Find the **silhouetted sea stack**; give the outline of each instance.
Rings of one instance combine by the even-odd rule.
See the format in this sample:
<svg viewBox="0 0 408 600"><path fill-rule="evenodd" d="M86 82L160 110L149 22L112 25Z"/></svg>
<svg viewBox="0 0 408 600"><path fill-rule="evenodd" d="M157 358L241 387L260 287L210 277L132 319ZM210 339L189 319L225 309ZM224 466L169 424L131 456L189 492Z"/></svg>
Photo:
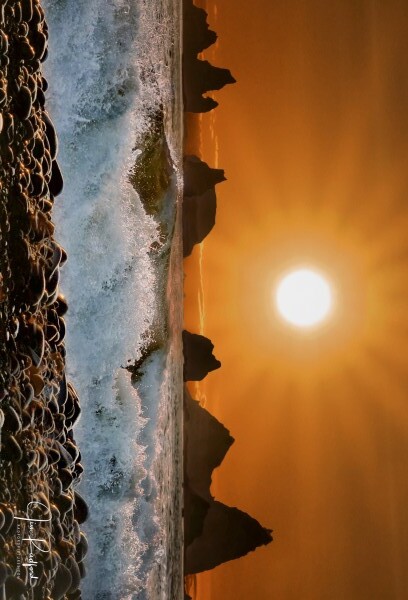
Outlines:
<svg viewBox="0 0 408 600"><path fill-rule="evenodd" d="M194 245L201 243L209 233L215 225L216 213L216 194L214 188L208 190L199 196L184 197L183 202L182 222L183 232L183 256L186 257L190 255L193 249Z"/></svg>
<svg viewBox="0 0 408 600"><path fill-rule="evenodd" d="M183 331L184 374L184 381L201 381L209 372L220 368L221 362L215 358L213 352L214 346L208 338L197 334L193 334L187 331Z"/></svg>
<svg viewBox="0 0 408 600"><path fill-rule="evenodd" d="M259 546L267 544L272 541L271 531L263 527L253 518L236 508L229 507L215 500L210 491L213 470L219 466L234 441L227 429L205 409L192 399L185 387L184 402L184 439L185 491L184 502L185 548L185 575L192 574L213 568L221 563L241 557L254 550Z"/></svg>
<svg viewBox="0 0 408 600"><path fill-rule="evenodd" d="M188 155L184 157L183 169L184 181L183 179L184 192L184 196L198 196L202 194L206 191L212 188L217 184L226 180L224 170L220 169L215 169L210 167L196 156L192 155Z"/></svg>
<svg viewBox="0 0 408 600"><path fill-rule="evenodd" d="M208 112L218 105L216 101L202 95L208 92L222 89L225 85L235 83L236 81L228 69L213 66L207 61L203 61L193 57L184 56L183 61L183 75L184 107L185 111L199 113Z"/></svg>
<svg viewBox="0 0 408 600"><path fill-rule="evenodd" d="M192 0L183 0L183 21L185 25L183 32L183 52L191 56L195 56L215 43L217 39L217 35L215 31L210 30L207 21L207 14L205 10L194 5Z"/></svg>
<svg viewBox="0 0 408 600"><path fill-rule="evenodd" d="M29 598L64 598L67 591L71 599L80 597L78 591L87 545L79 524L86 519L88 510L84 499L78 500L75 489L83 471L72 429L81 412L75 391L65 378L64 315L68 306L58 290L60 267L65 263L66 253L54 239L54 227L50 215L55 197L61 193L63 186L62 176L56 160L58 145L54 125L44 109L46 82L41 73L41 64L47 56L48 29L39 0L1 0L0 5L0 211L0 426L1 430L0 477L0 598L25 598L26 590L35 587ZM34 545L27 538L43 540Z"/></svg>
<svg viewBox="0 0 408 600"><path fill-rule="evenodd" d="M193 249L194 245L202 242L215 225L217 203L215 189L215 185L225 180L224 171L220 169L213 169L196 157L194 156L187 156L184 161L185 175L185 183L183 199L183 212L182 216L183 236L183 253L184 257L189 256Z"/></svg>
<svg viewBox="0 0 408 600"><path fill-rule="evenodd" d="M262 527L257 521L244 512L216 501L212 501L205 518L201 535L195 538L193 542L186 548L185 563L185 575L193 574L212 569L221 564L241 557L260 546L268 544L272 541L271 531Z"/></svg>
<svg viewBox="0 0 408 600"><path fill-rule="evenodd" d="M208 91L219 90L227 84L235 83L235 80L228 69L213 66L207 61L199 60L197 55L216 41L217 37L215 33L209 29L207 22L207 12L195 6L191 0L183 0L183 16L184 20L183 35L183 81L184 111L189 112L208 112L219 104L211 98L202 96Z"/></svg>
<svg viewBox="0 0 408 600"><path fill-rule="evenodd" d="M185 458L184 462L185 470L185 477L191 490L206 500L212 500L210 490L213 470L220 465L234 440L227 428L223 425L195 400L191 396L185 386L184 399L184 420Z"/></svg>

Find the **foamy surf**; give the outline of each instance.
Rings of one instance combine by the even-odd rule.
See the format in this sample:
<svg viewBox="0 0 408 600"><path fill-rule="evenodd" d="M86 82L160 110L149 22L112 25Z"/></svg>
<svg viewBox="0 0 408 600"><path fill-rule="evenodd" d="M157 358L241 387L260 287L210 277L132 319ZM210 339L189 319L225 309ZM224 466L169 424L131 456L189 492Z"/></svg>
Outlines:
<svg viewBox="0 0 408 600"><path fill-rule="evenodd" d="M144 374L136 389L124 367L139 358L151 327L168 320L167 305L163 304L165 263L149 250L163 244L156 219L146 214L128 177L137 155L136 142L149 124L149 116L159 109L165 110L167 139L177 172L181 145L175 132L180 130L180 92L174 84L178 76L173 38L178 39L178 12L172 4L164 2L148 3L120 0L46 0L45 4L50 32L50 54L45 73L49 81L48 102L60 139L59 161L65 178L65 193L53 212L59 239L70 255L60 284L71 305L67 318L67 369L81 396L82 416L76 431L85 471L80 490L89 503L87 575L81 586L86 600L174 599L181 596L181 509L180 432L181 347L174 337L174 323L169 325L167 346L155 352L144 367ZM167 200L166 220L173 228L178 189L176 172Z"/></svg>

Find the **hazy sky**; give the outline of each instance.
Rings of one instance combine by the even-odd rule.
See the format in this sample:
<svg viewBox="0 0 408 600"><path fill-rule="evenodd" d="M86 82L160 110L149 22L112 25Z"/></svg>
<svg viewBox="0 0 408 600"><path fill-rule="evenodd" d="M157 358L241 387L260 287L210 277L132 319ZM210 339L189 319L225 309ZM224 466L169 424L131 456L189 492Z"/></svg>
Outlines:
<svg viewBox="0 0 408 600"><path fill-rule="evenodd" d="M205 242L186 262L185 326L210 337L223 366L192 391L229 428L236 441L216 474L212 491L219 500L245 510L275 532L273 544L197 578L199 600L400 600L408 598L408 300L408 4L401 0L253 0L249 2L222 0L217 4L207 1L211 25L219 33L219 43L207 55L213 63L230 68L238 82L215 95L221 106L202 120L202 159L226 170L227 182L218 186L217 224ZM310 263L325 271L335 286L337 297L336 317L313 335L300 334L285 326L274 313L271 295L277 277L291 265Z"/></svg>

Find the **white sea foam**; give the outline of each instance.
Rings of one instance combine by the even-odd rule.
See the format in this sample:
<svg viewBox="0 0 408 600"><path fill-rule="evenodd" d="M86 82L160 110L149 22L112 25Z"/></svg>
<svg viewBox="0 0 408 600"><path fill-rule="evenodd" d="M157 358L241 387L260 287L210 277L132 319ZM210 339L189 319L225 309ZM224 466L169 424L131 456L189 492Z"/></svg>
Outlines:
<svg viewBox="0 0 408 600"><path fill-rule="evenodd" d="M159 463L163 456L156 442L160 408L167 403L169 358L161 351L153 357L138 393L131 384L129 373L121 367L140 356L144 334L157 316L158 274L148 253L151 244L159 239L156 222L145 214L138 197L128 180L128 173L135 160L134 142L146 126L148 115L160 106L174 106L174 85L170 62L165 58L173 24L171 11L164 11L161 3L126 0L44 0L50 32L49 58L45 66L45 74L49 81L48 106L60 139L59 161L65 182L63 195L56 200L54 212L58 239L67 250L69 259L62 272L62 290L68 298L67 333L67 370L81 397L82 417L74 433L80 446L85 471L80 490L90 505L90 517L85 527L89 542L86 577L82 586L84 600L111 600L168 598L161 582L145 591L149 574L167 560L163 538L167 527L157 510L157 494L164 491L156 480L160 475ZM166 115L168 128L177 127L170 112Z"/></svg>

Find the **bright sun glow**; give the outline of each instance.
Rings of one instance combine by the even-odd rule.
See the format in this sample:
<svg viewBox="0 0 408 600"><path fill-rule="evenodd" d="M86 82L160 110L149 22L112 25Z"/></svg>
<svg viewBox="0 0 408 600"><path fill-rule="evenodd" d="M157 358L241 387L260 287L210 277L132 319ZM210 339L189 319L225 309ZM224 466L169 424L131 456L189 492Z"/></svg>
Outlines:
<svg viewBox="0 0 408 600"><path fill-rule="evenodd" d="M288 322L298 327L305 328L314 326L323 321L328 315L332 306L332 294L330 286L323 276L312 270L306 268L293 271L287 275L279 282L276 292L276 302L279 313Z"/></svg>

